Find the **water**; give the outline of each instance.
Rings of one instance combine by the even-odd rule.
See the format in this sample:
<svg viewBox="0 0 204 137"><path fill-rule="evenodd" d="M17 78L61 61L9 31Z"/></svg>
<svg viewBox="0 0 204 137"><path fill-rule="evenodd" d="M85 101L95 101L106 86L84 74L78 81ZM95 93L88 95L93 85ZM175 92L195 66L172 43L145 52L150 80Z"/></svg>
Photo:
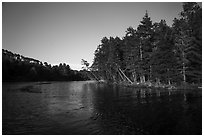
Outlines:
<svg viewBox="0 0 204 137"><path fill-rule="evenodd" d="M197 90L193 91L187 91L142 89L130 88L100 84L90 81L84 82L62 82L40 83L35 82L19 83L3 83L2 90L2 134L31 134L35 135L54 134L62 134L60 135L73 134L81 135L88 134L102 134L107 135L116 134L161 134L165 135L178 134L202 134L202 98L201 91Z"/></svg>

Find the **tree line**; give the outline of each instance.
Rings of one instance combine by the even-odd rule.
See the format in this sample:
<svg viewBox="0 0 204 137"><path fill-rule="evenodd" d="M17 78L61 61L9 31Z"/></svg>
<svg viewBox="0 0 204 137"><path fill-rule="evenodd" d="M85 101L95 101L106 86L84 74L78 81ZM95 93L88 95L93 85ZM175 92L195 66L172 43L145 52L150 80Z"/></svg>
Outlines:
<svg viewBox="0 0 204 137"><path fill-rule="evenodd" d="M127 82L132 84L134 83L153 84L181 84L192 83L201 84L202 80L202 8L198 4L194 2L188 3L183 3L183 11L180 12L179 17L174 19L171 27L167 25L165 19L158 22L153 23L147 12L145 14L143 18L137 28L135 29L131 27L127 28L125 36L123 38L115 37L116 38L111 37L109 38L105 37L101 40L101 44L96 48L94 55L94 60L91 68L93 71L97 71L100 75L100 79L102 79L113 82Z"/></svg>
<svg viewBox="0 0 204 137"><path fill-rule="evenodd" d="M66 63L61 63L57 65L52 66L46 62L42 62L38 60L31 58L25 57L21 55L12 53L11 51L6 50L2 49L2 80L5 81L72 81L87 80L89 79L85 71L82 71L72 70L69 65L65 64Z"/></svg>

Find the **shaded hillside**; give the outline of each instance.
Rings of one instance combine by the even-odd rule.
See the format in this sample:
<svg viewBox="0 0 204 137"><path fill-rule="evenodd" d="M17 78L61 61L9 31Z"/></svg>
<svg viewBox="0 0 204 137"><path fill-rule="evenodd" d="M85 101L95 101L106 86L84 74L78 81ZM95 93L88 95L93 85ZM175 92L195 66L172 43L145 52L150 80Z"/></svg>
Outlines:
<svg viewBox="0 0 204 137"><path fill-rule="evenodd" d="M2 80L5 81L73 81L86 80L88 79L86 75L87 74L82 71L80 71L72 70L69 65L60 63L59 65L52 66L46 62L42 62L38 60L31 58L25 57L21 55L12 53L11 51L6 50L2 49Z"/></svg>

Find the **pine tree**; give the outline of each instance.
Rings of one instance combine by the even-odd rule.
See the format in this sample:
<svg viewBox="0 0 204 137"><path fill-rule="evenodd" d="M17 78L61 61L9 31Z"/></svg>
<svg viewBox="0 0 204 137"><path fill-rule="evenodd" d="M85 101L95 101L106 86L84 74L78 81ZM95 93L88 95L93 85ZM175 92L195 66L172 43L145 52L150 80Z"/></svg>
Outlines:
<svg viewBox="0 0 204 137"><path fill-rule="evenodd" d="M150 80L151 74L150 75L151 69L151 67L149 63L151 57L152 47L152 39L153 27L152 22L147 12L146 12L144 17L137 29L137 34L139 38L140 46L140 64L141 72L140 79L141 83L144 83L145 81L145 75L149 81Z"/></svg>
<svg viewBox="0 0 204 137"><path fill-rule="evenodd" d="M190 46L190 39L191 39L188 35L188 24L184 21L186 20L181 20L175 19L174 22L173 26L174 36L174 41L176 48L176 52L178 64L178 69L182 75L183 83L186 83L186 77L188 73L187 68L188 70L189 60L187 58L188 47Z"/></svg>
<svg viewBox="0 0 204 137"><path fill-rule="evenodd" d="M176 38L175 40L178 48L181 52L181 56L180 60L182 60L181 62L183 65L182 73L183 75L183 81L186 82L190 82L201 83L202 77L202 10L200 6L197 3L193 2L183 3L183 10L180 15L181 15L179 19L175 19L174 22L174 29L176 33Z"/></svg>
<svg viewBox="0 0 204 137"><path fill-rule="evenodd" d="M126 65L125 70L127 70L130 74L130 78L135 82L137 82L137 76L141 74L141 72L140 67L138 62L140 61L139 50L139 41L138 37L136 33L136 30L131 27L129 27L126 32L126 35L123 40L124 42L124 53L125 67Z"/></svg>
<svg viewBox="0 0 204 137"><path fill-rule="evenodd" d="M155 32L154 38L156 42L154 46L152 57L150 63L152 66L152 71L153 77L156 81L158 83L162 82L170 84L174 81L178 74L176 67L177 65L176 57L174 51L174 43L172 35L172 31L170 27L166 25L166 24L165 20L161 20L161 22L154 28L155 30L154 34Z"/></svg>
<svg viewBox="0 0 204 137"><path fill-rule="evenodd" d="M108 79L107 66L108 49L108 39L109 38L105 37L101 40L101 43L97 48L95 51L94 55L95 55L93 64L92 64L91 68L96 71L99 71L101 75L103 78L104 79Z"/></svg>

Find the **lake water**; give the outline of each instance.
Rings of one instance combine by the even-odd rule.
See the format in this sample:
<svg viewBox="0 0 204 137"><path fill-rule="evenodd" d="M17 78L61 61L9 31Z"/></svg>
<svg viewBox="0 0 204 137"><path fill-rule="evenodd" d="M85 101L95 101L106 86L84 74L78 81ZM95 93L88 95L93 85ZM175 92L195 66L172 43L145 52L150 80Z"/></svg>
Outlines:
<svg viewBox="0 0 204 137"><path fill-rule="evenodd" d="M114 85L99 84L92 81L86 81L82 82L62 82L40 83L35 82L19 83L2 83L2 134L31 134L35 135L54 134L68 135L75 134L79 135L90 134L101 134L105 135L120 134L161 134L165 135L178 134L202 134L202 97L201 90L188 91L144 89L114 86Z"/></svg>

